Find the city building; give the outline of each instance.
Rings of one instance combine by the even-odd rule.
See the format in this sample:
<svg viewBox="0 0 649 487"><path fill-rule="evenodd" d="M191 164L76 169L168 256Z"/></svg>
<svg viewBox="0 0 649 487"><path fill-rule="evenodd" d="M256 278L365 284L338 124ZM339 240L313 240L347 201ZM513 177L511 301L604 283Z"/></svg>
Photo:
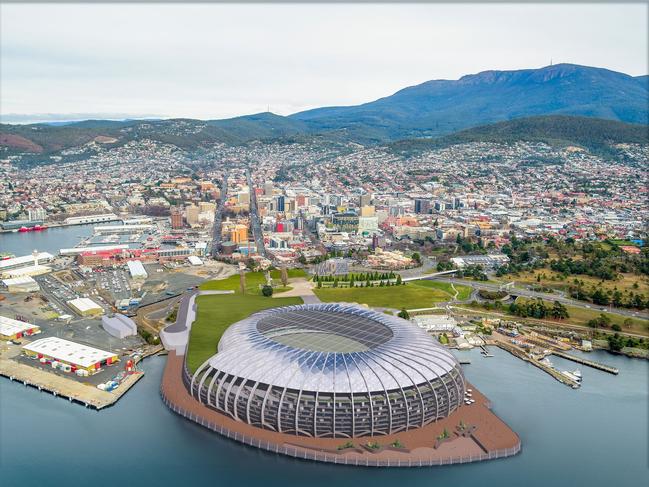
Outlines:
<svg viewBox="0 0 649 487"><path fill-rule="evenodd" d="M171 228L175 230L182 229L184 226L183 216L181 211L179 209L175 208L171 211Z"/></svg>
<svg viewBox="0 0 649 487"><path fill-rule="evenodd" d="M119 361L117 354L105 351L56 337L47 337L32 342L22 347L23 352L28 356L35 357L44 361L49 362L54 366L60 366L64 371L75 372L80 369L84 370L91 374L98 372L104 366L113 364Z"/></svg>
<svg viewBox="0 0 649 487"><path fill-rule="evenodd" d="M426 214L430 213L431 209L431 202L429 199L419 198L414 199L414 212L417 214Z"/></svg>
<svg viewBox="0 0 649 487"><path fill-rule="evenodd" d="M189 385L192 396L208 407L256 427L297 436L350 438L391 434L416 429L448 416L462 405L465 383L461 368L454 356L419 328L402 319L356 306L337 304L314 304L271 309L257 313L229 327L220 340L218 352L198 368Z"/></svg>
<svg viewBox="0 0 649 487"><path fill-rule="evenodd" d="M14 340L19 339L25 336L30 336L38 334L41 332L40 327L34 324L29 323L9 318L4 316L0 316L0 340Z"/></svg>
<svg viewBox="0 0 649 487"><path fill-rule="evenodd" d="M185 207L185 211L186 221L189 226L197 226L199 223L199 218L200 210L198 206L192 204Z"/></svg>

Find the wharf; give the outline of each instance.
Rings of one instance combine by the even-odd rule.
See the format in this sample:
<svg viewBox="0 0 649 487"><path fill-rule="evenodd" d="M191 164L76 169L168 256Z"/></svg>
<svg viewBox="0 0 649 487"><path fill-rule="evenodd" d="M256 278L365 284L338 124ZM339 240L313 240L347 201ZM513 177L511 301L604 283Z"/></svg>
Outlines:
<svg viewBox="0 0 649 487"><path fill-rule="evenodd" d="M0 354L0 376L5 377L13 381L17 381L42 391L48 392L57 397L61 397L85 406L99 410L114 404L138 381L143 377L144 372L136 372L130 375L112 392L102 391L92 384L84 383L49 372L11 360L8 353Z"/></svg>
<svg viewBox="0 0 649 487"><path fill-rule="evenodd" d="M515 346L502 341L494 341L493 344L521 359L530 363L536 367L539 368L550 375L558 381L575 389L580 387L579 383L571 379L552 367L548 366L537 360L530 358L526 353Z"/></svg>
<svg viewBox="0 0 649 487"><path fill-rule="evenodd" d="M560 351L555 350L551 350L551 354L555 355L562 358L591 367L596 369L616 375L620 372L617 368L604 364L573 355Z"/></svg>

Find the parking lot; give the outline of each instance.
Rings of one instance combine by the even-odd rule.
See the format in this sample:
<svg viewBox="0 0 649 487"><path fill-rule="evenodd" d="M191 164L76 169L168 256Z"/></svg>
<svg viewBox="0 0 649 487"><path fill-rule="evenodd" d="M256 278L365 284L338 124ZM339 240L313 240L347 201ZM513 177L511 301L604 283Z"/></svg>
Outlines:
<svg viewBox="0 0 649 487"><path fill-rule="evenodd" d="M127 299L131 297L131 287L129 281L128 274L122 269L114 269L106 270L98 269L93 274L96 280L96 286L110 295L113 299L115 301L123 299Z"/></svg>

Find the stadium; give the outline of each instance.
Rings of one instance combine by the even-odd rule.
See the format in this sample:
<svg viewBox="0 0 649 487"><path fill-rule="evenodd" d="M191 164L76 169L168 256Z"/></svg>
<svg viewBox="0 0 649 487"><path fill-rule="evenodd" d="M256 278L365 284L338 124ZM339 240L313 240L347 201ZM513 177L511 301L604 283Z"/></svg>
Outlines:
<svg viewBox="0 0 649 487"><path fill-rule="evenodd" d="M220 340L217 353L200 366L187 383L192 396L202 404L237 421L279 433L318 438L347 438L386 435L413 430L447 417L461 406L465 392L465 382L460 365L455 358L420 329L402 319L356 306L341 304L312 304L270 309L255 314L230 326Z"/></svg>

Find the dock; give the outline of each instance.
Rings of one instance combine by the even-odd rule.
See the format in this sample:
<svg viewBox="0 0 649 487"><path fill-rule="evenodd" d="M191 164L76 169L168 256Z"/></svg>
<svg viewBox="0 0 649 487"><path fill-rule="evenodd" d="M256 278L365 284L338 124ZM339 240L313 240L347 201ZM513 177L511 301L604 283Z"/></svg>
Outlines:
<svg viewBox="0 0 649 487"><path fill-rule="evenodd" d="M0 375L12 381L21 383L39 390L81 405L98 410L111 406L115 403L144 376L144 372L135 372L129 375L121 382L119 387L111 392L101 390L92 384L80 382L74 379L65 377L28 365L10 359L12 355L16 355L15 350L14 353L0 353Z"/></svg>
<svg viewBox="0 0 649 487"><path fill-rule="evenodd" d="M541 362L530 357L516 346L500 341L495 341L493 344L521 359L528 362L552 376L556 380L575 389L580 387L579 383L571 379L552 367L546 365Z"/></svg>
<svg viewBox="0 0 649 487"><path fill-rule="evenodd" d="M619 373L619 370L615 367L610 366L597 362L556 350L551 350L551 354L571 361L591 367L602 371L616 375Z"/></svg>

